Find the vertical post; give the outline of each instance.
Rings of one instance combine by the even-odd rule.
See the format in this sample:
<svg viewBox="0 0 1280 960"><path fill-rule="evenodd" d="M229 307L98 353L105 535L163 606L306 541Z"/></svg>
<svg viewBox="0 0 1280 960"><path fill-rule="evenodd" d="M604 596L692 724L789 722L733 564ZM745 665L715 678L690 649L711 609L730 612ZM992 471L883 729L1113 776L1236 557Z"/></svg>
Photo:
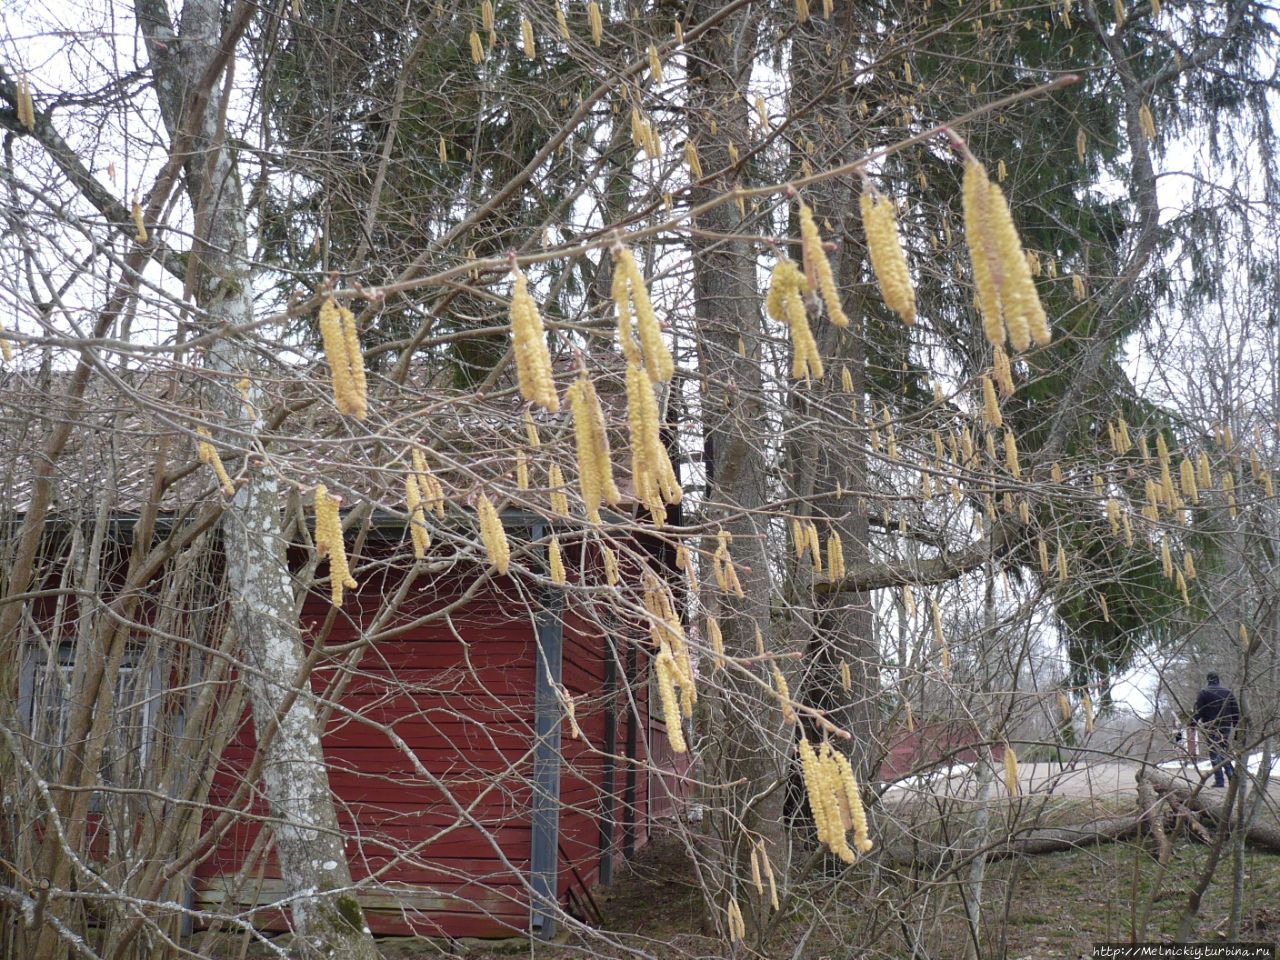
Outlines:
<svg viewBox="0 0 1280 960"><path fill-rule="evenodd" d="M616 807L616 799L614 795L617 742L617 727L618 653L614 637L615 630L611 618L606 624L606 632L603 638L605 649L603 696L605 706L604 725L604 750L601 788L602 792L599 845L600 851L600 883L607 884L612 882Z"/></svg>
<svg viewBox="0 0 1280 960"><path fill-rule="evenodd" d="M632 693L628 700L628 714L625 757L627 763L626 780L624 794L623 849L624 857L632 858L636 853L637 775L639 706L638 702L642 689L642 682L638 675L636 647L635 642L628 642L626 677Z"/></svg>
<svg viewBox="0 0 1280 960"><path fill-rule="evenodd" d="M561 751L560 747L561 707L557 691L561 684L563 648L563 591L551 586L544 591L542 606L536 622L534 786L532 800L532 842L530 872L531 893L531 927L534 935L545 940L555 936L558 904L558 824L560 797ZM535 541L545 535L546 527L537 523L531 532Z"/></svg>

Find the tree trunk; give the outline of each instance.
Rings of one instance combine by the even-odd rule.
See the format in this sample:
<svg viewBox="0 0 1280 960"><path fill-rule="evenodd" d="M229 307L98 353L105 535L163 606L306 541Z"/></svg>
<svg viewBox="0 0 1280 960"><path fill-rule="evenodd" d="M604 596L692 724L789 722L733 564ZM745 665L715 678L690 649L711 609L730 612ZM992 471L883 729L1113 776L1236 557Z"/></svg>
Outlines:
<svg viewBox="0 0 1280 960"><path fill-rule="evenodd" d="M291 908L298 945L304 954L356 960L372 960L378 955L355 895L330 790L289 569L279 481L267 463L249 457L241 484L224 512L222 527L231 617L243 663L240 678L249 690L258 737L279 724L267 747L261 775L274 826L274 845ZM164 0L137 0L136 9L146 40L167 131L175 143L188 136L193 147L186 162L186 182L197 225L194 295L212 330L252 323L251 270L247 254L246 215L234 157L221 128L218 103L190 88L204 77L224 41L218 0L186 0L176 35ZM256 359L230 335L217 340L209 354L209 366L220 373L211 397L237 435L251 438L262 432L263 397L251 383L248 405L233 385L255 369ZM291 706L280 709L296 691Z"/></svg>
<svg viewBox="0 0 1280 960"><path fill-rule="evenodd" d="M730 549L745 597L706 592L708 612L719 617L728 654L755 657L757 630L771 653L777 649L769 619L771 595L768 519L761 513L768 496L766 451L770 434L761 369L761 300L752 245L734 236L742 232L737 207L729 201L697 216L693 241L696 324L705 379L704 406L708 517L733 536ZM741 818L714 817L721 853L714 855L731 892L733 876L745 876L750 834L764 835L773 863L785 867L785 848L780 845L781 792L774 788L782 774L778 759L790 750L790 732L778 729L779 705L764 692L772 684L770 664L758 661L751 665L755 678L735 669L718 671L713 682L719 688L710 727L716 734L707 759L714 773L707 779L736 786L716 792L716 804L726 811L741 811ZM729 155L730 142L742 151L750 141L747 102L740 93L750 76L756 41L756 24L750 15L731 17L693 42L689 58L689 132L710 180L693 192L695 205L731 190L738 179ZM763 929L765 905L743 891L738 900L748 921L757 931ZM699 22L719 9L716 3L698 1L689 12L689 22Z"/></svg>
<svg viewBox="0 0 1280 960"><path fill-rule="evenodd" d="M1202 789L1198 794L1194 793L1196 785L1190 782L1178 780L1158 771L1147 769L1141 775L1149 781L1157 794L1171 794L1192 811L1205 813L1220 823L1231 814L1224 801ZM1251 823L1245 832L1248 842L1256 847L1271 852L1280 853L1280 829L1265 823Z"/></svg>

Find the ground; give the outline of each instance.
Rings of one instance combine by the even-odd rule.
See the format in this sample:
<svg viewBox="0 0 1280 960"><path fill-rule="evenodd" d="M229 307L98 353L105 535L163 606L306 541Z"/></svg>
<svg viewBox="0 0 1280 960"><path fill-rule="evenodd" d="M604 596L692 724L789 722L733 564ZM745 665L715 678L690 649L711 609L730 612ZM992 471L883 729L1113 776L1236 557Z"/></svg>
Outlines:
<svg viewBox="0 0 1280 960"><path fill-rule="evenodd" d="M1088 956L1094 943L1129 940L1161 870L1146 847L1129 841L991 863L984 894L984 941L980 956L1001 960L1044 960ZM622 866L612 887L594 892L605 919L605 938L573 934L562 943L544 944L518 939L497 944L470 944L456 950L409 940L387 945L390 960L434 960L454 954L480 960L652 957L670 958L730 956L721 941L703 931L704 903L683 844L674 832L657 831L655 840L630 864ZM915 955L930 960L963 960L967 935L956 877L945 870L908 875L856 865L837 886L831 876L815 878L805 890L806 907L786 916L769 945L769 960L854 960L858 958L909 958L913 955L898 918L884 908L890 900L909 918L916 909L930 916ZM1024 794L1054 794L1040 807L1043 825L1059 826L1133 812L1133 767L1107 763L1062 776L1059 767L1027 764L1021 771ZM1140 939L1159 940L1173 936L1195 881L1205 866L1208 850L1188 829L1171 831L1174 853L1151 904L1146 931ZM1280 941L1280 855L1248 851L1244 871L1244 940ZM1224 936L1232 903L1230 852L1225 853L1201 906L1194 939L1214 941ZM959 774L946 784L917 785L917 793L965 796L968 786ZM997 817L1007 816L1010 802L1000 789L994 802ZM1262 816L1275 822L1279 803L1266 804ZM909 798L891 793L885 800L893 805ZM734 957L759 957L740 948Z"/></svg>

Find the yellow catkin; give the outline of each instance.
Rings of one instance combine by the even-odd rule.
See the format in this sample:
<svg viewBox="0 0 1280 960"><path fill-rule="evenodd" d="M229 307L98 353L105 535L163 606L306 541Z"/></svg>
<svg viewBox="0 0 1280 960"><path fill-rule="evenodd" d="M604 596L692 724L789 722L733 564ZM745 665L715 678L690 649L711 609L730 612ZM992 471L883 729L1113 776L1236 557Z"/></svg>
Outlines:
<svg viewBox="0 0 1280 960"><path fill-rule="evenodd" d="M1179 475L1180 484L1183 496L1194 504L1199 504L1199 495L1196 481L1194 465L1189 457L1184 457L1180 464Z"/></svg>
<svg viewBox="0 0 1280 960"><path fill-rule="evenodd" d="M842 660L840 664L841 685L844 692L849 693L852 689L852 680L850 667L847 661Z"/></svg>
<svg viewBox="0 0 1280 960"><path fill-rule="evenodd" d="M604 415L594 386L584 370L569 389L567 396L574 419L576 448L579 468L579 481L588 519L593 523L600 523L599 509L602 503L616 506L622 498L613 477L612 460Z"/></svg>
<svg viewBox="0 0 1280 960"><path fill-rule="evenodd" d="M561 467L553 462L548 469L549 500L552 513L562 516L568 515L569 509L567 494L563 491L566 485Z"/></svg>
<svg viewBox="0 0 1280 960"><path fill-rule="evenodd" d="M757 842L759 856L769 890L770 907L776 912L781 908L778 899L774 872L764 844L763 838Z"/></svg>
<svg viewBox="0 0 1280 960"><path fill-rule="evenodd" d="M413 472L409 472L405 478L406 506L413 549L416 558L423 559L430 546L430 537L426 527L425 512L422 502L421 493L417 478Z"/></svg>
<svg viewBox="0 0 1280 960"><path fill-rule="evenodd" d="M609 586L617 586L620 581L620 574L617 556L613 549L605 545L601 549L606 581Z"/></svg>
<svg viewBox="0 0 1280 960"><path fill-rule="evenodd" d="M1208 489L1213 487L1212 472L1210 462L1206 452L1202 451L1198 454L1197 463L1197 478L1199 489Z"/></svg>
<svg viewBox="0 0 1280 960"><path fill-rule="evenodd" d="M428 512L433 512L442 520L445 516L445 497L443 488L439 480L431 472L421 451L415 448L412 453L413 466L424 508Z"/></svg>
<svg viewBox="0 0 1280 960"><path fill-rule="evenodd" d="M722 632L717 619L708 615L706 622L707 635L710 642L713 654L713 670L717 670L724 666L725 649Z"/></svg>
<svg viewBox="0 0 1280 960"><path fill-rule="evenodd" d="M565 585L567 581L566 571L564 566L561 548L557 536L553 536L548 547L548 560L549 574L552 582L558 585Z"/></svg>
<svg viewBox="0 0 1280 960"><path fill-rule="evenodd" d="M1015 436L1011 430L1006 430L1004 439L1006 463L1007 469L1014 479L1021 479L1021 473Z"/></svg>
<svg viewBox="0 0 1280 960"><path fill-rule="evenodd" d="M1228 505L1229 515L1234 520L1237 516L1237 506L1235 494L1234 476L1229 472L1223 472L1221 485Z"/></svg>
<svg viewBox="0 0 1280 960"><path fill-rule="evenodd" d="M1140 106L1139 115L1140 126L1144 136L1148 140L1154 140L1156 136L1156 129L1154 119L1151 111L1149 105L1144 103Z"/></svg>
<svg viewBox="0 0 1280 960"><path fill-rule="evenodd" d="M805 275L814 277L829 318L837 327L848 327L849 321L843 310L831 265L824 248L823 242L811 209L801 200L799 206L802 245L805 267Z"/></svg>
<svg viewBox="0 0 1280 960"><path fill-rule="evenodd" d="M1248 628L1245 624L1241 623L1239 626L1239 636L1242 648L1247 652L1248 652L1250 645L1250 636Z"/></svg>
<svg viewBox="0 0 1280 960"><path fill-rule="evenodd" d="M738 942L745 938L745 924L741 911L735 898L730 897L727 904L726 913L729 937L731 942Z"/></svg>
<svg viewBox="0 0 1280 960"><path fill-rule="evenodd" d="M916 317L916 302L897 222L895 208L891 199L882 195L866 184L860 198L861 213L871 262L886 304L898 314L907 325L914 324Z"/></svg>
<svg viewBox="0 0 1280 960"><path fill-rule="evenodd" d="M553 377L551 361L542 318L529 292L527 278L522 271L516 270L514 287L509 312L520 394L527 400L553 413L559 411L560 404Z"/></svg>
<svg viewBox="0 0 1280 960"><path fill-rule="evenodd" d="M827 567L828 577L832 580L841 580L845 575L845 560L841 537L838 532L833 531L827 542Z"/></svg>
<svg viewBox="0 0 1280 960"><path fill-rule="evenodd" d="M26 76L22 75L17 79L16 104L16 112L19 123L29 131L35 131L35 121L34 108L29 80ZM145 236L139 243L145 243Z"/></svg>
<svg viewBox="0 0 1280 960"><path fill-rule="evenodd" d="M844 392L851 393L854 391L854 385L852 375L848 367L842 365L841 370L841 385Z"/></svg>
<svg viewBox="0 0 1280 960"><path fill-rule="evenodd" d="M624 356L634 362L638 353L642 353L644 368L653 383L670 382L674 372L673 358L665 342L642 274L630 250L621 246L614 253L614 265L613 296L618 314L618 330ZM639 342L639 350L632 341L630 321L633 315L636 322L636 337Z"/></svg>
<svg viewBox="0 0 1280 960"><path fill-rule="evenodd" d="M966 166L963 184L963 200L967 239L986 336L992 344L1002 344L1006 336L1017 351L1026 350L1032 341L1041 345L1049 344L1052 335L1006 200L1000 187L990 182L982 165L971 160Z"/></svg>
<svg viewBox="0 0 1280 960"><path fill-rule="evenodd" d="M596 0L592 0L588 4L587 9L592 41L594 46L598 47L601 45L603 32L603 23L600 8Z"/></svg>
<svg viewBox="0 0 1280 960"><path fill-rule="evenodd" d="M555 6L555 10L558 30L563 40L567 43L571 41L571 35L566 17L561 3L557 0Z"/></svg>
<svg viewBox="0 0 1280 960"><path fill-rule="evenodd" d="M990 377L984 375L982 379L983 405L983 417L989 427L994 430L1003 427L1003 419L998 402L994 385Z"/></svg>
<svg viewBox="0 0 1280 960"><path fill-rule="evenodd" d="M1067 556L1064 548L1060 544L1057 553L1057 578L1059 583L1066 583L1069 577L1069 570Z"/></svg>
<svg viewBox="0 0 1280 960"><path fill-rule="evenodd" d="M367 383L363 352L360 344L355 314L343 304L339 309L346 346L347 358L350 366L351 382L353 394L348 413L363 421L367 415Z"/></svg>
<svg viewBox="0 0 1280 960"><path fill-rule="evenodd" d="M673 753L683 754L687 751L679 700L675 689L679 675L679 670L668 644L664 641L660 645L659 651L655 663L655 669L668 739Z"/></svg>
<svg viewBox="0 0 1280 960"><path fill-rule="evenodd" d="M469 37L470 50L472 59L475 64L481 64L486 58L485 50L480 36L477 31L471 30Z"/></svg>
<svg viewBox="0 0 1280 960"><path fill-rule="evenodd" d="M993 357L992 376L1002 395L1006 397L1012 396L1016 390L1012 377L1012 370L1008 356L1002 346L996 344L993 348Z"/></svg>
<svg viewBox="0 0 1280 960"><path fill-rule="evenodd" d="M809 6L807 0L795 0L796 17L798 22L802 24L806 22L810 15Z"/></svg>
<svg viewBox="0 0 1280 960"><path fill-rule="evenodd" d="M771 129L767 107L763 96L756 94L754 102L758 120L761 130L767 132Z"/></svg>
<svg viewBox="0 0 1280 960"><path fill-rule="evenodd" d="M651 42L648 46L648 55L649 67L652 81L655 85L663 83L664 79L663 71L660 58L655 44Z"/></svg>
<svg viewBox="0 0 1280 960"><path fill-rule="evenodd" d="M1263 486L1265 494L1267 498L1274 498L1275 494L1273 479L1270 471L1264 470L1260 474L1260 480Z"/></svg>
<svg viewBox="0 0 1280 960"><path fill-rule="evenodd" d="M849 809L851 824L854 834L854 845L858 852L865 855L875 847L869 836L869 827L858 783L848 759L843 753L833 751L833 758L838 770L840 785L843 789L843 798Z"/></svg>
<svg viewBox="0 0 1280 960"><path fill-rule="evenodd" d="M783 718L785 722L795 722L796 716L792 703L788 684L780 669L775 663L772 668L776 694L781 708Z"/></svg>
<svg viewBox="0 0 1280 960"><path fill-rule="evenodd" d="M1188 590L1187 582L1181 570L1175 570L1175 581L1179 590L1185 606L1190 606L1190 602Z"/></svg>
<svg viewBox="0 0 1280 960"><path fill-rule="evenodd" d="M526 58L531 60L536 58L536 43L532 24L526 16L522 16L521 21L521 31L523 52Z"/></svg>
<svg viewBox="0 0 1280 960"><path fill-rule="evenodd" d="M329 495L326 486L322 484L316 487L314 495L315 525L315 544L318 557L322 559L327 556L330 562L330 577L331 599L334 606L342 607L345 589L356 589L358 585L351 575L346 555L339 511L340 499Z"/></svg>
<svg viewBox="0 0 1280 960"><path fill-rule="evenodd" d="M1004 746L1004 781L1006 789L1010 796L1016 796L1020 794L1019 772L1017 756L1012 746L1006 742Z"/></svg>
<svg viewBox="0 0 1280 960"><path fill-rule="evenodd" d="M1104 594L1099 594L1099 605L1104 622L1110 623L1111 621L1108 602Z"/></svg>
<svg viewBox="0 0 1280 960"><path fill-rule="evenodd" d="M211 441L210 435L207 429L203 427L197 427L196 432L199 438L197 449L199 460L212 468L217 476L222 491L229 497L235 494L235 485L228 474L217 450Z"/></svg>
<svg viewBox="0 0 1280 960"><path fill-rule="evenodd" d="M760 864L760 851L758 845L753 845L749 854L751 875L752 883L757 892L758 896L763 900L765 893L762 872Z"/></svg>
<svg viewBox="0 0 1280 960"><path fill-rule="evenodd" d="M1038 541L1038 549L1041 571L1043 575L1048 576L1050 572L1050 564L1047 545L1043 538Z"/></svg>
<svg viewBox="0 0 1280 960"><path fill-rule="evenodd" d="M528 458L523 450L516 451L516 466L517 488L523 491L529 489L529 479Z"/></svg>
<svg viewBox="0 0 1280 960"><path fill-rule="evenodd" d="M1085 733L1092 733L1094 729L1094 707L1093 702L1089 693L1086 690L1082 695L1081 701L1085 717Z"/></svg>
<svg viewBox="0 0 1280 960"><path fill-rule="evenodd" d="M628 364L627 381L628 411L632 457L633 483L637 497L648 509L658 523L664 514L663 504L675 504L681 501L682 492L660 433L659 415L653 387L641 366L633 362Z"/></svg>
<svg viewBox="0 0 1280 960"><path fill-rule="evenodd" d="M677 45L684 45L684 31L682 23L678 18L674 22L674 37Z"/></svg>
<svg viewBox="0 0 1280 960"><path fill-rule="evenodd" d="M355 325L354 315L346 307L339 307L333 298L329 298L319 307L318 320L324 349L330 368L335 397L335 405L340 413L362 419L367 416L367 401L365 383L364 362Z"/></svg>
<svg viewBox="0 0 1280 960"><path fill-rule="evenodd" d="M1070 702L1065 692L1060 690L1057 694L1057 700L1060 719L1063 724L1070 723L1072 712Z"/></svg>
<svg viewBox="0 0 1280 960"><path fill-rule="evenodd" d="M809 521L805 526L805 533L808 541L811 560L815 571L820 573L823 568L823 561L820 540L816 525L813 521Z"/></svg>
<svg viewBox="0 0 1280 960"><path fill-rule="evenodd" d="M687 140L684 149L685 160L690 173L691 178L696 181L702 180L704 176L703 169L701 165L696 145L692 140Z"/></svg>
<svg viewBox="0 0 1280 960"><path fill-rule="evenodd" d="M144 219L142 206L136 197L132 203L131 213L135 229L135 240L140 245L144 245L148 242L149 236Z"/></svg>
<svg viewBox="0 0 1280 960"><path fill-rule="evenodd" d="M1054 483L1061 484L1064 482L1064 475L1060 463L1055 461L1051 466L1051 478Z"/></svg>
<svg viewBox="0 0 1280 960"><path fill-rule="evenodd" d="M793 260L782 259L775 265L766 301L767 310L770 318L787 323L790 330L793 354L791 376L796 379L822 379L824 372L823 363L807 319L803 297L808 291L808 281Z"/></svg>
<svg viewBox="0 0 1280 960"><path fill-rule="evenodd" d="M510 557L510 548L504 527L493 503L486 494L479 494L476 507L479 519L482 541L491 564L499 574L504 575L508 572Z"/></svg>

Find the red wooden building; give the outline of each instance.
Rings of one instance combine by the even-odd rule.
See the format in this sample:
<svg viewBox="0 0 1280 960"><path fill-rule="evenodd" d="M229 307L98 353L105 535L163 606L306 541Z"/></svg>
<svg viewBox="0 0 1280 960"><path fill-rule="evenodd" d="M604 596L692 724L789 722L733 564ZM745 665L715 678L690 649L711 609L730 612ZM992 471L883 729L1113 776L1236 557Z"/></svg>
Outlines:
<svg viewBox="0 0 1280 960"><path fill-rule="evenodd" d="M514 577L492 577L477 588L478 567L465 563L412 584L393 610L387 603L402 586L403 564L388 564L380 575L367 577L336 611L325 592L309 595L302 612L303 637L318 635L329 616L328 646L356 641L375 621L382 639L315 671L313 687L333 703L323 737L331 785L369 927L377 934L443 937L552 936L557 905L590 919L590 888L610 878L619 857L629 857L647 842L654 818L675 813L683 780L656 771L682 772L670 754L660 711L649 714L649 649L642 631L608 619L608 605L583 601L575 592ZM237 822L195 872L195 906L220 912L258 908L253 924L264 929L288 929L282 885L263 830L266 808L260 803ZM226 751L210 800L214 807L233 793L254 752L253 724L247 719ZM403 524L388 518L362 560L383 550L403 554ZM506 515L504 521L519 537L537 541L546 534L545 520L530 515ZM662 568L671 569L665 547L655 541L630 545ZM589 579L592 557L567 548L566 565ZM580 737L575 737L566 707L571 696Z"/></svg>

